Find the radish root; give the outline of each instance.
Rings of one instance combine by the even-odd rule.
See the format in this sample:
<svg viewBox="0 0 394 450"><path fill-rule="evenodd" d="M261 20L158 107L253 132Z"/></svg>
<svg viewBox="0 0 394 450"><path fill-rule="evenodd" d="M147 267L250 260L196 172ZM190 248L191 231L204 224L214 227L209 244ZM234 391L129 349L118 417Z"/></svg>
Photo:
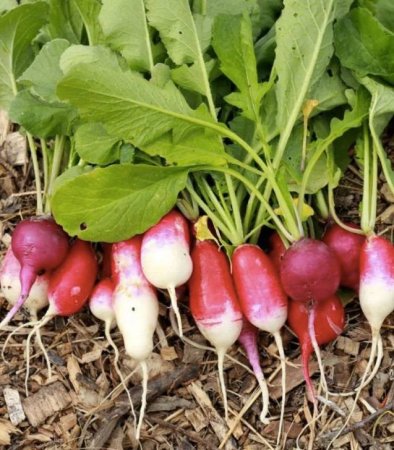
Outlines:
<svg viewBox="0 0 394 450"><path fill-rule="evenodd" d="M26 327L33 326L37 324L37 320L33 320L26 323L24 323L13 330L7 337L2 348L1 353L2 360L7 364L8 364L8 362L5 357L5 351L11 338L16 334L22 329Z"/></svg>
<svg viewBox="0 0 394 450"><path fill-rule="evenodd" d="M174 286L170 286L172 287L168 287L168 292L170 297L171 303L172 308L175 314L177 320L178 330L179 337L182 338L183 336L183 332L181 318L177 300L176 291Z"/></svg>
<svg viewBox="0 0 394 450"><path fill-rule="evenodd" d="M217 351L218 359L218 366L219 380L223 398L223 402L225 414L225 421L228 422L228 408L227 395L227 391L224 378L224 357L226 352L224 350L220 349Z"/></svg>
<svg viewBox="0 0 394 450"><path fill-rule="evenodd" d="M113 348L115 356L114 364L115 370L120 379L123 388L127 395L135 424L137 420L132 399L126 384L126 381L121 372L119 365L119 351L111 336L110 330L111 328L111 321L107 320L105 323L105 336L111 347Z"/></svg>
<svg viewBox="0 0 394 450"><path fill-rule="evenodd" d="M148 369L146 361L141 361L140 364L142 371L142 390L141 405L136 434L136 438L139 442L142 424L146 407L147 401L148 376Z"/></svg>
<svg viewBox="0 0 394 450"><path fill-rule="evenodd" d="M280 446L281 436L283 431L284 417L285 412L286 390L286 362L282 339L279 331L273 334L280 357L281 364L282 380L282 390L281 409L279 427L277 440L276 445L278 449Z"/></svg>

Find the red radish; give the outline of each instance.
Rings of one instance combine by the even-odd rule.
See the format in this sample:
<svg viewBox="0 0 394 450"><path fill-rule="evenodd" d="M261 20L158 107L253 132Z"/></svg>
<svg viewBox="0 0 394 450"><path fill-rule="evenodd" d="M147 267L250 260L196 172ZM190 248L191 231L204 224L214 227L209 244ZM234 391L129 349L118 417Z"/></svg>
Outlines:
<svg viewBox="0 0 394 450"><path fill-rule="evenodd" d="M131 408L132 413L135 419L134 406L129 392L126 385L125 380L119 368L119 353L118 348L112 339L110 329L116 326L116 320L113 305L113 296L115 288L113 281L109 278L104 278L97 283L90 297L89 304L90 310L95 317L104 322L105 326L105 335L108 342L114 350L115 356L114 366L116 371L127 394Z"/></svg>
<svg viewBox="0 0 394 450"><path fill-rule="evenodd" d="M113 296L113 305L117 324L122 334L127 355L138 361L141 367L143 376L143 387L141 407L136 433L137 440L139 438L146 405L148 374L146 360L150 355L153 349L153 335L158 322L159 306L156 292L144 275L141 264L141 252L142 236L136 236L129 240L113 244L112 253L112 276L116 287Z"/></svg>
<svg viewBox="0 0 394 450"><path fill-rule="evenodd" d="M29 374L29 358L30 342L32 334L56 316L69 316L80 311L87 301L92 291L97 275L98 269L96 257L90 243L76 239L72 245L63 263L51 274L50 278L48 291L49 307L43 317L34 328L27 338L27 370L25 384L27 393L27 382ZM51 378L51 369L49 364L48 371L48 378Z"/></svg>
<svg viewBox="0 0 394 450"><path fill-rule="evenodd" d="M232 256L232 272L235 285L242 311L249 322L259 329L273 334L281 357L282 365L282 382L285 383L285 359L282 340L280 334L280 330L286 321L288 300L286 295L281 285L277 270L269 258L259 246L248 244L244 244L237 247ZM283 384L282 405L282 410L280 428L278 435L278 441L280 438L283 421L285 395L285 386Z"/></svg>
<svg viewBox="0 0 394 450"><path fill-rule="evenodd" d="M150 283L157 288L162 289L167 289L171 300L171 305L177 318L179 334L182 338L183 333L181 319L177 303L177 298L175 289L188 281L191 275L193 268L192 261L190 255L190 238L188 221L180 212L173 210L166 215L155 225L145 232L142 242L141 253L141 263L144 274Z"/></svg>
<svg viewBox="0 0 394 450"><path fill-rule="evenodd" d="M322 241L333 250L339 262L341 270L341 279L340 284L353 290L358 292L360 275L359 270L359 264L361 248L366 239L364 235L353 233L334 223L328 227L323 236ZM360 228L351 223L345 223L346 226L350 228L358 229Z"/></svg>
<svg viewBox="0 0 394 450"><path fill-rule="evenodd" d="M269 246L269 250L268 255L278 272L280 272L280 267L282 259L286 251L286 248L278 232L274 231L269 237L268 240Z"/></svg>
<svg viewBox="0 0 394 450"><path fill-rule="evenodd" d="M320 241L308 238L303 238L292 245L285 253L282 259L280 274L282 285L285 291L293 300L306 302L307 301L322 301L334 295L339 286L340 280L340 267L334 252L324 243Z"/></svg>
<svg viewBox="0 0 394 450"><path fill-rule="evenodd" d="M197 240L192 251L193 272L189 282L191 313L200 331L209 342L215 347L218 357L219 378L222 391L226 421L228 417L227 398L223 370L223 363L225 354L238 338L242 328L242 315L230 271L228 258L218 247L214 242L206 240Z"/></svg>
<svg viewBox="0 0 394 450"><path fill-rule="evenodd" d="M262 395L262 403L263 405L260 420L267 425L269 422L266 418L268 413L269 397L268 387L259 361L258 342L258 329L254 326L244 317L241 333L238 339L246 351L247 356L260 387Z"/></svg>
<svg viewBox="0 0 394 450"><path fill-rule="evenodd" d="M21 265L20 276L21 290L19 298L0 324L0 330L8 323L24 304L38 275L44 272L53 270L59 266L65 258L69 249L68 237L61 227L56 224L52 219L39 217L24 220L17 225L14 231L11 244L13 253Z"/></svg>
<svg viewBox="0 0 394 450"><path fill-rule="evenodd" d="M327 344L333 340L343 331L345 323L345 314L343 306L339 298L334 295L326 300L316 303L312 309L313 314L311 319L311 312L308 304L297 301L289 301L288 322L290 327L297 336L301 346L301 350L304 378L308 387L309 395L313 400L315 397L314 389L311 381L309 369L309 360L314 348L311 336L315 336L316 342L319 345ZM311 324L313 324L313 332L309 329Z"/></svg>

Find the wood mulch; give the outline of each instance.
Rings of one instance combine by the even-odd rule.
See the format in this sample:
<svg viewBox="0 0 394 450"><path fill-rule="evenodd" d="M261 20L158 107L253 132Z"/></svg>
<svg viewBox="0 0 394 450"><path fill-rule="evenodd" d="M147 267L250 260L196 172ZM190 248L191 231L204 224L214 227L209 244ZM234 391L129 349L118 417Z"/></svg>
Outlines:
<svg viewBox="0 0 394 450"><path fill-rule="evenodd" d="M139 448L134 436L134 424L128 401L114 367L114 355L105 338L102 325L86 309L69 319L57 318L42 328L42 339L49 354L53 375L48 381L46 364L39 346L32 345L27 397L24 385L26 366L24 351L29 328L17 330L4 349L6 337L28 319L20 312L0 336L0 350L4 351L4 358L0 358L0 449L126 449ZM255 450L275 448L281 402L280 365L276 346L271 336L260 333L261 362L270 387L270 423L264 426L259 420L261 400L257 384L241 347L234 344L225 363L225 376L228 389L230 422L225 422L217 374L217 357L213 351L182 342L173 332L168 316L168 301L163 293L161 300L160 325L155 337L155 349L149 361L149 383L148 406L142 430L140 449L236 449ZM298 342L286 327L282 332L287 358L287 370L284 449L326 449L336 430L342 428L355 397L330 397L330 402L321 397L318 417L314 419L313 406L306 400L305 387L300 369L300 354ZM388 450L394 447L394 314L383 325L384 358L378 373L372 383L365 389L345 430L334 442L331 448ZM27 159L24 139L10 128L4 128L4 121L0 114L0 260L9 244L13 228L20 219L34 214L35 201L31 170ZM332 391L346 392L356 387L366 367L370 346L370 329L360 310L357 298L347 293L346 298L347 327L343 335L322 350L328 384ZM357 220L362 186L356 167L348 171L336 193L339 215L344 219ZM126 355L120 333L114 330L113 338L120 351L120 369L125 378L137 413L140 405L140 372ZM382 182L379 195L378 228L392 238L394 218L394 199ZM208 345L198 332L189 312L187 300L180 302L184 332L187 338L203 346ZM319 381L317 362L313 360L310 366L316 388ZM384 143L389 154L394 154L394 138L387 137ZM7 304L0 294L0 318L6 313Z"/></svg>

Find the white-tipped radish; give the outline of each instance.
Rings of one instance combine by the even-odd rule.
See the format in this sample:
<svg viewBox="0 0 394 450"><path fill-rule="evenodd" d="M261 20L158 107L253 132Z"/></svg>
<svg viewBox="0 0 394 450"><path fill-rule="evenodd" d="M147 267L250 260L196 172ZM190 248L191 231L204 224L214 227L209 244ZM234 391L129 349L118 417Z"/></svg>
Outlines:
<svg viewBox="0 0 394 450"><path fill-rule="evenodd" d="M101 279L94 288L89 301L89 306L90 310L95 317L104 322L105 328L105 335L108 342L113 349L115 354L114 367L119 377L123 387L127 394L134 420L136 420L133 403L124 378L119 367L119 350L111 336L111 329L116 326L116 319L113 304L113 295L115 287L113 281L109 278Z"/></svg>
<svg viewBox="0 0 394 450"><path fill-rule="evenodd" d="M153 349L153 336L158 322L159 306L155 290L147 280L142 270L141 263L141 236L135 236L134 238L114 244L112 250L112 274L115 286L113 297L113 306L117 324L123 337L126 353L140 364L143 376L142 388L143 388L140 413L135 438L140 439L140 433L146 405L148 374L146 360L150 355Z"/></svg>
<svg viewBox="0 0 394 450"><path fill-rule="evenodd" d="M199 329L206 339L215 347L218 357L219 378L222 392L226 420L228 420L228 411L226 390L223 371L223 363L226 352L236 341L241 333L242 325L242 315L230 271L229 262L225 254L211 241L197 241L192 252L193 272L189 281L190 295L190 306L193 317Z"/></svg>
<svg viewBox="0 0 394 450"><path fill-rule="evenodd" d="M235 285L242 311L248 321L253 325L259 329L273 334L275 339L281 360L282 376L282 404L280 421L277 445L279 446L282 430L284 417L286 369L285 358L280 331L287 319L288 300L286 295L282 288L277 270L269 257L265 254L261 248L255 245L245 244L237 247L232 256L232 272ZM263 404L263 412L261 416L261 421L265 420L264 412L267 412Z"/></svg>
<svg viewBox="0 0 394 450"><path fill-rule="evenodd" d="M144 274L150 283L157 288L162 289L167 289L171 300L171 305L177 318L179 334L182 338L183 333L180 314L177 302L177 298L175 289L188 281L192 273L193 266L190 254L190 236L188 223L186 219L180 212L173 210L162 218L158 223L145 232L142 240L141 253L141 263Z"/></svg>

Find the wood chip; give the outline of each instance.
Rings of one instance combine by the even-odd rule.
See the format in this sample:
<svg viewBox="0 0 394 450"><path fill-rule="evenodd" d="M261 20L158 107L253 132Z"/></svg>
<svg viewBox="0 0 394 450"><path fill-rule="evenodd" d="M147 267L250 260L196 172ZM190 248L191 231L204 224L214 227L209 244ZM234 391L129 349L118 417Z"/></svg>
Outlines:
<svg viewBox="0 0 394 450"><path fill-rule="evenodd" d="M184 344L184 351L183 355L182 362L186 364L201 363L203 360L206 351L195 347L186 342ZM200 335L192 335L190 339L197 343L202 345L206 344L205 339Z"/></svg>
<svg viewBox="0 0 394 450"><path fill-rule="evenodd" d="M93 350L84 354L78 361L82 364L85 364L99 360L101 357L103 349L102 347L96 344Z"/></svg>
<svg viewBox="0 0 394 450"><path fill-rule="evenodd" d="M16 389L8 388L4 388L3 393L8 412L10 420L13 425L17 425L23 421L26 417L23 410L19 393Z"/></svg>
<svg viewBox="0 0 394 450"><path fill-rule="evenodd" d="M185 399L175 396L161 396L149 405L148 410L150 412L168 411L172 411L183 408L190 409L193 405L193 403Z"/></svg>
<svg viewBox="0 0 394 450"><path fill-rule="evenodd" d="M3 145L4 158L10 165L14 166L25 165L27 162L27 146L26 139L20 132L14 132L7 135Z"/></svg>
<svg viewBox="0 0 394 450"><path fill-rule="evenodd" d="M75 413L70 413L66 415L61 417L60 420L60 424L64 432L66 432L74 428L77 423L77 417Z"/></svg>
<svg viewBox="0 0 394 450"><path fill-rule="evenodd" d="M10 435L18 432L18 430L12 423L7 420L3 419L0 419L0 445L10 445L11 441L11 439Z"/></svg>
<svg viewBox="0 0 394 450"><path fill-rule="evenodd" d="M205 415L203 413L200 408L195 408L193 409L187 410L185 411L185 415L188 420L191 424L196 432L200 432L202 429L206 428L209 424L209 418Z"/></svg>
<svg viewBox="0 0 394 450"><path fill-rule="evenodd" d="M394 203L394 194L391 190L387 182L382 187L380 191L386 201L390 203Z"/></svg>
<svg viewBox="0 0 394 450"><path fill-rule="evenodd" d="M28 420L32 426L36 427L41 424L44 423L47 418L52 416L57 412L63 410L71 404L71 397L61 382L56 382L50 385L42 387L36 394L28 397L22 401L23 408Z"/></svg>
<svg viewBox="0 0 394 450"><path fill-rule="evenodd" d="M227 427L226 423L213 406L207 394L204 390L202 386L201 382L198 381L191 383L188 387L189 392L191 393L202 410L203 414L208 418L211 426L217 437L218 437L221 442L226 435L227 431ZM228 440L224 448L229 450L234 448L232 443Z"/></svg>
<svg viewBox="0 0 394 450"><path fill-rule="evenodd" d="M301 357L300 357L292 361L293 364L299 365L299 367L294 367L287 364L286 371L286 394L292 390L296 387L301 384L305 382L301 368ZM281 374L280 371L270 384L269 394L272 399L277 400L282 397ZM316 360L311 360L309 366L311 378L318 370L318 364Z"/></svg>
<svg viewBox="0 0 394 450"><path fill-rule="evenodd" d="M394 223L394 204L392 204L382 212L377 219L377 221L379 221L382 223L386 224L390 224L390 225Z"/></svg>
<svg viewBox="0 0 394 450"><path fill-rule="evenodd" d="M343 351L347 354L351 355L356 356L359 354L360 348L360 343L344 336L339 336L337 339L336 346L338 349Z"/></svg>
<svg viewBox="0 0 394 450"><path fill-rule="evenodd" d="M162 347L160 351L160 354L164 361L172 361L178 359L178 356L174 347Z"/></svg>

